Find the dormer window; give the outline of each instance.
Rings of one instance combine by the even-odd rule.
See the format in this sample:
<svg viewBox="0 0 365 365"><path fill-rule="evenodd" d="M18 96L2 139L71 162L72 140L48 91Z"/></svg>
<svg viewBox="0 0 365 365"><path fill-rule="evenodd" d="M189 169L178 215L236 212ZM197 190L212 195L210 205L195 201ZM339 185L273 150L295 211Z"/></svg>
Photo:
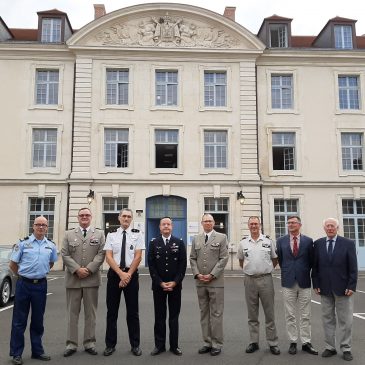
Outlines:
<svg viewBox="0 0 365 365"><path fill-rule="evenodd" d="M287 48L288 46L288 34L287 25L285 24L270 24L270 47L273 48Z"/></svg>
<svg viewBox="0 0 365 365"><path fill-rule="evenodd" d="M42 21L42 27L41 42L46 43L60 43L61 41L61 28L62 22L61 18L43 18Z"/></svg>
<svg viewBox="0 0 365 365"><path fill-rule="evenodd" d="M334 28L335 44L335 48L338 49L353 49L353 41L352 26L350 25L335 25Z"/></svg>

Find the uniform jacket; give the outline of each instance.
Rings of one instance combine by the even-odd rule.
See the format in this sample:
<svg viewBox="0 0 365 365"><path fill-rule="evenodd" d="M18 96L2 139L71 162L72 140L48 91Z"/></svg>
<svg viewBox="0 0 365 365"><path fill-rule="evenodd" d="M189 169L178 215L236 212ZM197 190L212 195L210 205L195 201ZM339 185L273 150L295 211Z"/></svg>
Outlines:
<svg viewBox="0 0 365 365"><path fill-rule="evenodd" d="M313 262L313 241L310 237L300 234L299 248L298 255L295 257L292 252L290 244L290 235L286 235L277 239L277 253L281 271L281 282L283 287L292 288L295 284L297 282L300 288L311 288L311 270Z"/></svg>
<svg viewBox="0 0 365 365"><path fill-rule="evenodd" d="M83 237L83 233L79 227L66 231L61 252L64 263L66 267L65 282L66 288L75 288L100 286L101 282L100 267L104 261L105 255L105 251L103 251L105 240L104 232L102 230L91 227L87 232L86 237ZM75 272L81 267L84 267L90 270L92 274L81 280Z"/></svg>
<svg viewBox="0 0 365 365"><path fill-rule="evenodd" d="M327 252L326 237L318 239L314 243L314 260L312 274L313 288L320 288L322 295L330 295L333 291L337 296L341 296L345 295L345 290L349 289L356 292L357 278L358 272L357 263L356 250L354 241L340 236L337 236L332 256L332 261L330 261Z"/></svg>
<svg viewBox="0 0 365 365"><path fill-rule="evenodd" d="M187 263L186 250L183 240L173 236L172 235L169 242L166 246L161 235L158 238L152 239L149 245L148 256L148 261L149 269L152 280L152 290L161 289L160 283L163 282L175 281L178 285L174 288L182 288L182 281L185 275Z"/></svg>
<svg viewBox="0 0 365 365"><path fill-rule="evenodd" d="M213 231L208 240L205 244L205 234L201 233L193 238L190 256L190 262L194 277L199 274L205 275L212 274L215 278L208 283L204 283L196 279L196 286L224 287L224 269L228 261L228 246L227 235Z"/></svg>

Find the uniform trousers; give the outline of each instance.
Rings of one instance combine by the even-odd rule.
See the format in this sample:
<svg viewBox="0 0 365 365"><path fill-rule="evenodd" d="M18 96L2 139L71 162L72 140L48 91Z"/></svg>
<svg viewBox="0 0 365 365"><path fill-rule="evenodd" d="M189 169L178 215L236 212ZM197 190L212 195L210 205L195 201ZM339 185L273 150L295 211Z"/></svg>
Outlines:
<svg viewBox="0 0 365 365"><path fill-rule="evenodd" d="M94 287L76 288L66 288L66 298L68 318L67 339L66 344L67 349L76 349L78 344L78 324L81 307L81 302L83 302L84 312L84 335L83 344L86 349L95 347L96 337L95 338L96 315L98 303L98 286Z"/></svg>
<svg viewBox="0 0 365 365"><path fill-rule="evenodd" d="M16 287L13 312L10 346L10 356L21 356L24 349L24 333L27 325L28 315L31 307L30 335L32 355L34 356L38 356L44 353L42 342L42 338L44 331L44 327L43 322L46 304L47 284L47 280L42 280L41 282L33 284L20 278L17 282Z"/></svg>
<svg viewBox="0 0 365 365"><path fill-rule="evenodd" d="M259 313L259 299L261 302L265 316L266 338L269 346L278 346L278 338L275 324L274 303L274 291L273 280L271 274L255 276L245 275L244 279L245 289L245 293L248 315L248 323L250 335L250 343L259 343L259 323L258 319Z"/></svg>
<svg viewBox="0 0 365 365"><path fill-rule="evenodd" d="M138 300L139 288L138 273L136 272L133 274L129 283L126 287L122 288L119 287L120 277L110 268L107 275L108 280L107 285L106 303L107 305L107 320L105 342L107 347L115 348L117 341L117 324L120 301L122 291L124 295L126 306L126 320L128 329L129 339L131 347L138 347L140 343L139 305Z"/></svg>
<svg viewBox="0 0 365 365"><path fill-rule="evenodd" d="M197 292L201 318L200 319L203 339L205 346L217 348L222 348L223 344L223 321L224 299L224 287L197 286Z"/></svg>
<svg viewBox="0 0 365 365"><path fill-rule="evenodd" d="M353 296L338 296L334 294L328 295L321 295L322 320L323 324L325 338L326 348L330 350L336 349L336 320L338 325L338 333L340 348L343 351L351 351L352 337L353 309Z"/></svg>
<svg viewBox="0 0 365 365"><path fill-rule="evenodd" d="M289 341L295 344L298 340L298 332L296 315L297 309L299 316L299 335L302 343L311 343L311 288L300 288L297 282L292 288L283 287L283 293L285 316L286 325Z"/></svg>
<svg viewBox="0 0 365 365"><path fill-rule="evenodd" d="M181 285L180 287L176 287L170 292L162 290L162 288L154 288L153 291L155 322L154 327L155 347L159 349L164 349L166 340L166 327L167 305L168 303L169 317L169 338L170 348L174 349L178 348L179 323L178 321L181 307Z"/></svg>

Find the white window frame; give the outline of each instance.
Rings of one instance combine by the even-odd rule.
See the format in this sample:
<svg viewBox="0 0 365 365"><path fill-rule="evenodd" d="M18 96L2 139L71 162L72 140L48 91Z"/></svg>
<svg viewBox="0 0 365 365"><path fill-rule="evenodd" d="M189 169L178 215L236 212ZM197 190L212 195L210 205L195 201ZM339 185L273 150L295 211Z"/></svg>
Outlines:
<svg viewBox="0 0 365 365"><path fill-rule="evenodd" d="M32 128L32 155L31 159L32 167L36 169L47 168L55 168L57 161L57 128ZM45 133L44 136L48 139L50 131L55 133L55 141L43 140L35 141L35 131L41 131ZM38 150L42 156L42 160L36 160L41 163L42 166L34 166L36 161L35 150L36 145ZM55 155L47 153L49 146L55 147ZM55 166L43 166L50 162L54 163Z"/></svg>
<svg viewBox="0 0 365 365"><path fill-rule="evenodd" d="M101 64L101 84L100 109L104 110L106 109L129 110L134 110L135 106L134 105L134 66L130 64L116 63L111 64ZM128 104L118 105L120 104L107 104L106 95L107 71L109 69L114 69L127 70L128 68L129 74L128 97Z"/></svg>
<svg viewBox="0 0 365 365"><path fill-rule="evenodd" d="M184 172L184 165L183 167L184 159L183 153L184 149L184 124L167 125L155 124L151 124L149 129L150 137L150 174L163 174L182 175ZM155 168L156 162L155 133L156 130L178 130L178 144L177 153L178 157L177 162L177 168Z"/></svg>
<svg viewBox="0 0 365 365"><path fill-rule="evenodd" d="M266 69L267 91L267 114L299 114L299 103L298 72L296 69L282 68L277 68L273 69ZM276 108L272 108L272 76L286 76L288 75L292 75L292 80L293 84L292 89L292 93L293 101L292 108L284 109Z"/></svg>
<svg viewBox="0 0 365 365"><path fill-rule="evenodd" d="M31 89L29 94L30 98L29 109L41 109L60 110L64 110L63 99L63 94L64 74L64 70L65 64L59 64L39 63L35 64L35 63L30 66L31 79L32 81L30 84ZM58 99L58 104L36 104L36 76L38 70L43 71L41 70L48 71L59 71Z"/></svg>
<svg viewBox="0 0 365 365"><path fill-rule="evenodd" d="M339 205L340 203L341 220L341 224L340 225L342 229L342 234L345 235L344 230L344 219L347 218L356 220L360 218L360 219L364 219L365 215L361 214L354 215L348 214L344 214L343 211L343 200L350 200L354 203L355 200L364 200L365 196L360 196L359 199L355 198L356 197L341 196ZM356 250L357 249L358 251L358 248L364 249L365 247L365 246L360 246L358 241L356 238L358 238L358 228L356 229L355 227L355 233L357 233L357 237L355 237Z"/></svg>
<svg viewBox="0 0 365 365"><path fill-rule="evenodd" d="M41 19L41 42L44 43L61 43L62 41L62 25L63 23L62 18L58 17L46 17L46 16ZM44 40L44 21L51 21L50 24L51 29L50 30L50 35L51 35L49 40ZM55 22L58 21L60 26L59 39L55 40L53 36L53 30L55 26Z"/></svg>
<svg viewBox="0 0 365 365"><path fill-rule="evenodd" d="M270 23L268 32L269 32L268 36L269 38L269 42L270 48L287 48L288 46L288 24L284 23ZM284 28L285 30L285 36L284 45L280 45L280 38L279 41L279 45L277 46L272 46L271 37L271 31L273 28L277 28L275 30L279 31L280 28Z"/></svg>
<svg viewBox="0 0 365 365"><path fill-rule="evenodd" d="M351 50L354 48L353 39L353 28L351 24L335 24L333 28L334 42L334 48L340 50ZM350 28L351 32L351 47L344 47L345 43L344 38L344 29L346 28ZM341 29L340 36L341 39L337 43L336 33L336 29ZM336 46L336 44L339 44L339 42L341 46L339 47Z"/></svg>
<svg viewBox="0 0 365 365"><path fill-rule="evenodd" d="M150 93L151 97L150 110L166 110L179 111L183 111L182 80L183 67L179 65L168 64L170 65L151 65L151 86ZM156 71L177 72L177 78L178 82L177 87L177 105L156 105Z"/></svg>
<svg viewBox="0 0 365 365"><path fill-rule="evenodd" d="M337 150L338 156L338 166L339 176L365 176L365 128L360 129L352 128L342 128L336 130L337 140L338 152ZM342 158L342 144L341 137L342 133L347 133L362 134L363 150L363 170L345 170L343 169Z"/></svg>
<svg viewBox="0 0 365 365"><path fill-rule="evenodd" d="M199 65L199 80L200 90L199 95L200 93L199 104L199 111L232 111L232 69L230 66L208 65ZM205 85L204 76L205 72L226 72L226 106L205 106L204 91L205 93Z"/></svg>
<svg viewBox="0 0 365 365"><path fill-rule="evenodd" d="M267 135L268 147L269 169L269 176L302 176L302 157L301 136L302 133L301 128L297 127L286 128L282 127L271 127L266 130ZM272 134L274 133L295 133L295 143L296 169L292 170L273 170L273 155Z"/></svg>
<svg viewBox="0 0 365 365"><path fill-rule="evenodd" d="M134 159L134 125L130 123L121 121L121 123L99 123L98 127L99 135L99 169L98 174L114 173L125 174L129 174L133 173ZM109 167L105 166L105 151L104 147L105 139L105 129L128 129L128 167Z"/></svg>

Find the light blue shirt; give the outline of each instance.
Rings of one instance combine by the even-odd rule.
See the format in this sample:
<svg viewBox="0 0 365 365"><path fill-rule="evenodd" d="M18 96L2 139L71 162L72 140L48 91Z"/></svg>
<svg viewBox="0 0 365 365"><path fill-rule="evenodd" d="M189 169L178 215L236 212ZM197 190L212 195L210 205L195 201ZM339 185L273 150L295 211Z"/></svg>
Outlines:
<svg viewBox="0 0 365 365"><path fill-rule="evenodd" d="M326 239L326 245L327 251L328 253L328 249L329 241L331 240L333 241L332 246L332 253L334 250L337 237L337 234L336 236L330 239L328 236Z"/></svg>
<svg viewBox="0 0 365 365"><path fill-rule="evenodd" d="M40 279L46 277L46 276L50 269L50 263L57 261L57 252L55 244L45 237L41 240L37 240L33 233L32 235L16 244L11 255L11 261L12 261L18 264L18 275L31 279Z"/></svg>

